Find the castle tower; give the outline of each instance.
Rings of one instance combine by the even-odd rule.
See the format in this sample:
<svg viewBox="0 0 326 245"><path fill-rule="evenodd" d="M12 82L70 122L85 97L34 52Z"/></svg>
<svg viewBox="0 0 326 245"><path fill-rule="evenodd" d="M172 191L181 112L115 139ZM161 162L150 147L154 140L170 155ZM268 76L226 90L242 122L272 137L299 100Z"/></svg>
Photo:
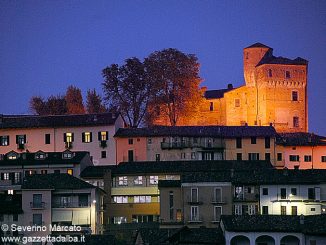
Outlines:
<svg viewBox="0 0 326 245"><path fill-rule="evenodd" d="M263 44L259 43L256 43L246 48L244 48L243 53L244 72L244 76L246 84L246 86L255 86L256 83L255 70L256 67L262 59L262 58L267 56L271 56L272 54L273 49Z"/></svg>

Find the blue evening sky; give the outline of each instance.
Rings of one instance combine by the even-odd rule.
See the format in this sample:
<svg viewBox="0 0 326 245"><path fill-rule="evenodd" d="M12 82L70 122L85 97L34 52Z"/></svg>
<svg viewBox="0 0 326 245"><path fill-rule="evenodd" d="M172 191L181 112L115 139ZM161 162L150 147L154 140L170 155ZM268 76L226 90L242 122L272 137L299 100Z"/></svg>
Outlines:
<svg viewBox="0 0 326 245"><path fill-rule="evenodd" d="M228 82L238 86L244 84L242 57L242 49L256 42L261 42L275 49L273 55L294 58L299 56L309 60L308 84L309 98L309 131L326 135L326 46L326 0L304 1L284 0L280 1L260 0L255 1L207 0L158 0L154 1L136 0L109 0L105 1L59 0L27 0L23 1L4 0L0 2L0 114L23 114L30 113L28 103L31 95L40 95L45 97L51 94L64 94L68 85L72 84L81 88L85 94L88 88L95 88L102 93L102 83L101 70L112 62L120 64L127 58L134 56L143 58L154 51L172 47L187 53L196 54L201 65L201 76L205 81L201 84L211 89L225 88Z"/></svg>

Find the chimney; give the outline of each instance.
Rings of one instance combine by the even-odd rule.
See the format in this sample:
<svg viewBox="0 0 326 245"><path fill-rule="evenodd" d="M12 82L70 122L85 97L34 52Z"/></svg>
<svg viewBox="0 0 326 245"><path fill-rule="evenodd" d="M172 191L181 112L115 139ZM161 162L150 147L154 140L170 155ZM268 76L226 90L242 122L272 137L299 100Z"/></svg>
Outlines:
<svg viewBox="0 0 326 245"><path fill-rule="evenodd" d="M227 86L228 91L229 90L233 89L233 87L232 83L229 83Z"/></svg>

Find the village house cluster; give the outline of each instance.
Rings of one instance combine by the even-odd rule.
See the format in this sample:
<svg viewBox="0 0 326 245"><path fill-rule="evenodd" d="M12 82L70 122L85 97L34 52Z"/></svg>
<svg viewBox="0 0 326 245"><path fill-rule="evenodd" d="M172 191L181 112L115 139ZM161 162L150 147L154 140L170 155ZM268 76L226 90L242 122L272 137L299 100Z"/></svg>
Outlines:
<svg viewBox="0 0 326 245"><path fill-rule="evenodd" d="M167 126L167 118L161 117L155 121L156 126L141 128L127 128L120 113L49 116L0 115L0 225L59 227L79 227L68 231L52 231L48 229L30 230L0 230L0 237L18 236L86 235L86 240L102 241L98 244L115 244L123 240L128 244L215 244L238 245L313 245L326 244L326 137L308 131L307 61L301 58L291 59L273 56L273 49L258 43L244 49L244 71L245 85L235 88L231 85L222 90L206 90L205 96L206 101L195 118L182 118L177 126Z"/></svg>

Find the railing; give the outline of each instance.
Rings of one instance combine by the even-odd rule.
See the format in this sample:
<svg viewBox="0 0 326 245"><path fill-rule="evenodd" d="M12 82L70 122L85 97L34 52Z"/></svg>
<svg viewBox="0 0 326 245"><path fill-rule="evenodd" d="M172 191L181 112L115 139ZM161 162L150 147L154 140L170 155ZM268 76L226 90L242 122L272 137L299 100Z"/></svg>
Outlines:
<svg viewBox="0 0 326 245"><path fill-rule="evenodd" d="M202 216L194 216L189 218L191 219L187 221L189 222L187 223L198 223L203 222L203 220Z"/></svg>
<svg viewBox="0 0 326 245"><path fill-rule="evenodd" d="M45 209L45 202L30 202L30 207L33 209Z"/></svg>
<svg viewBox="0 0 326 245"><path fill-rule="evenodd" d="M81 202L69 202L65 203L59 202L56 202L52 203L52 208L86 208L91 206L91 203L89 202L85 203Z"/></svg>
<svg viewBox="0 0 326 245"><path fill-rule="evenodd" d="M193 198L188 198L187 201L188 199L187 203L191 205L202 205L203 203L204 202L199 199Z"/></svg>
<svg viewBox="0 0 326 245"><path fill-rule="evenodd" d="M226 203L225 200L224 202L222 198L220 198L212 197L211 203L213 204L217 204L220 203L221 204Z"/></svg>

